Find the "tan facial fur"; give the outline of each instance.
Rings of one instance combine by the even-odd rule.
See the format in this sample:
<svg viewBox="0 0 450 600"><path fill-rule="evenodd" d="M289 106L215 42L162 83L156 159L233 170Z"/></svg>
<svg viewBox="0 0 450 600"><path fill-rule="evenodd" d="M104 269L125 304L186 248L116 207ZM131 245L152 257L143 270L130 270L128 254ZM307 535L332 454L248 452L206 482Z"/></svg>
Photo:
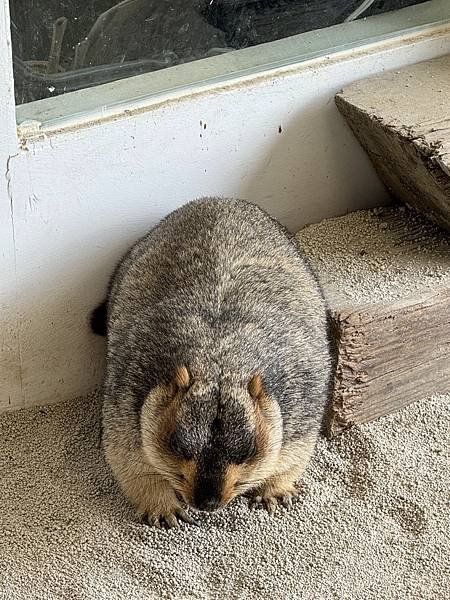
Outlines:
<svg viewBox="0 0 450 600"><path fill-rule="evenodd" d="M193 505L198 466L195 459L185 460L177 455L171 450L169 442L182 416L180 401L192 381L187 368L183 366L177 370L171 383L159 386L146 400L142 411L141 426L144 453L152 467L162 475L187 504ZM250 381L245 396L246 417L255 433L257 451L255 456L242 464L229 464L226 469L223 481L221 504L225 505L239 495L260 484L265 479L271 475L277 462L281 446L282 434L281 416L278 405L266 392L261 377L256 374Z"/></svg>
<svg viewBox="0 0 450 600"><path fill-rule="evenodd" d="M224 485L222 493L222 500L223 504L227 504L239 494L237 485L243 477L245 478L246 469L246 465L236 465L232 464L227 467L227 469L224 480Z"/></svg>

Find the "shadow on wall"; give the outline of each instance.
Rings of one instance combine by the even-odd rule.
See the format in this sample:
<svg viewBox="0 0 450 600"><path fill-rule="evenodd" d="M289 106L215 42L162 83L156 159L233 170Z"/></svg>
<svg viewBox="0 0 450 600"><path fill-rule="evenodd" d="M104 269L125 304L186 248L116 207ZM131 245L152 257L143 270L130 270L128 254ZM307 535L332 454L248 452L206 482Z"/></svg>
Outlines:
<svg viewBox="0 0 450 600"><path fill-rule="evenodd" d="M35 280L19 284L18 299L21 320L19 327L22 371L21 376L21 389L25 406L54 403L88 393L101 384L104 371L105 339L94 335L90 330L89 315L95 305L92 298L98 294L96 281L102 289L110 267L90 264L86 261L76 259L74 255L75 246L68 245L61 249L61 258L53 257L42 260L42 271Z"/></svg>
<svg viewBox="0 0 450 600"><path fill-rule="evenodd" d="M293 114L279 122L272 122L268 132L262 134L261 150L258 162L251 165L251 173L242 182L240 196L256 203L276 217L294 233L306 224L320 221L326 218L342 215L357 209L368 208L389 203L390 197L375 172L369 159L356 140L342 117L335 107L333 95L326 103L319 106L317 100L310 101L308 105L303 107L300 116Z"/></svg>

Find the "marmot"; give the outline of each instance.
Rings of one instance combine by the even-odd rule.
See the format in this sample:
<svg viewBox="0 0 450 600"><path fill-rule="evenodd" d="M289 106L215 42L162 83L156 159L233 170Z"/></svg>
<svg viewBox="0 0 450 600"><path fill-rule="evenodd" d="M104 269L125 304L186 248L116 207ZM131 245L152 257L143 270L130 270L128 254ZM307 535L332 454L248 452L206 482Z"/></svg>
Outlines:
<svg viewBox="0 0 450 600"><path fill-rule="evenodd" d="M152 525L178 526L178 519L193 522L182 506L215 511L243 493L272 512L280 501L287 505L296 491L294 484L304 470L313 451L325 413L332 368L325 301L319 285L294 237L260 208L244 200L206 198L187 203L164 219L128 251L113 274L106 303L93 312L92 329L102 334L102 315L106 318L107 366L104 386L103 445L108 462L122 490L140 514Z"/></svg>

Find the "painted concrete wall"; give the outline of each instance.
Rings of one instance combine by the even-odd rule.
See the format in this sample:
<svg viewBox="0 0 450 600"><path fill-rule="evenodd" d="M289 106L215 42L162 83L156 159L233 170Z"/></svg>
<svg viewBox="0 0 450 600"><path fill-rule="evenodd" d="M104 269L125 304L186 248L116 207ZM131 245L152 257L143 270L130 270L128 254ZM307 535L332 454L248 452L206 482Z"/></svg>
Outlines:
<svg viewBox="0 0 450 600"><path fill-rule="evenodd" d="M42 139L23 141L19 151L9 126L0 133L10 143L7 152L2 147L0 156L4 171L9 157L8 183L4 177L0 189L2 264L7 277L1 281L5 320L2 326L2 344L9 351L11 367L3 359L0 367L1 407L48 403L67 399L91 390L101 380L103 343L88 331L88 313L103 297L109 275L121 254L134 240L174 208L195 197L206 195L235 196L256 201L293 230L308 222L385 202L389 199L367 159L336 110L333 100L335 92L355 79L450 52L450 31L442 29L432 37L416 36L305 63L278 74L168 102L149 106L147 110L83 128L57 132Z"/></svg>

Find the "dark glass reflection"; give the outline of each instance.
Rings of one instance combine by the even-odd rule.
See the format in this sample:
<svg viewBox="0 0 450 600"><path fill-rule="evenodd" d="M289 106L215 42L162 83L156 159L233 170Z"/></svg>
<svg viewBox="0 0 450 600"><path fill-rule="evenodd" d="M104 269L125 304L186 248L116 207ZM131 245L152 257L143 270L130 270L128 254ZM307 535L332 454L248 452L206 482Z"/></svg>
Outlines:
<svg viewBox="0 0 450 600"><path fill-rule="evenodd" d="M154 71L175 65L279 39L300 33L421 3L426 0L125 0L121 2L107 0L11 0L11 12L16 101L20 104L146 72Z"/></svg>

